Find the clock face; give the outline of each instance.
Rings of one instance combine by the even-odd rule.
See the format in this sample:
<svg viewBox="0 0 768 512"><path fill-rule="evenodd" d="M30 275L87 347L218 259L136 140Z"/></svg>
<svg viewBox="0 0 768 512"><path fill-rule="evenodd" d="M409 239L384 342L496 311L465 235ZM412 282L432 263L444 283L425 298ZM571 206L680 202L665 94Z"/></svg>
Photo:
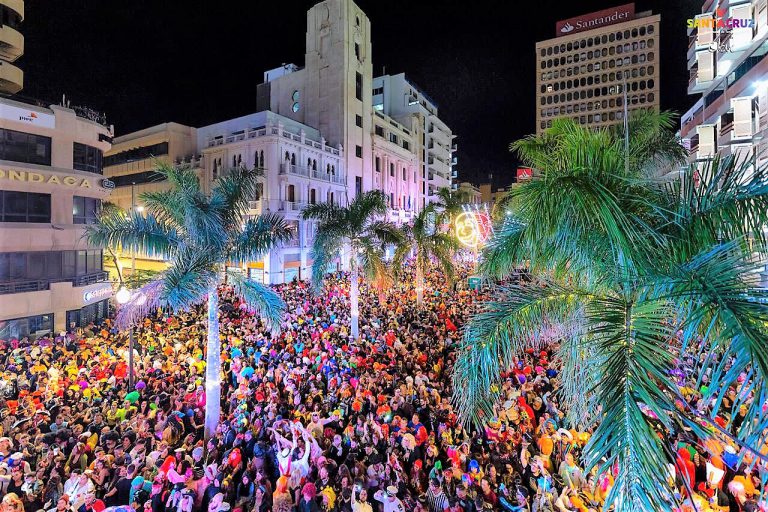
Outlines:
<svg viewBox="0 0 768 512"><path fill-rule="evenodd" d="M299 111L300 106L298 102L294 102L292 106L292 111L295 113Z"/></svg>

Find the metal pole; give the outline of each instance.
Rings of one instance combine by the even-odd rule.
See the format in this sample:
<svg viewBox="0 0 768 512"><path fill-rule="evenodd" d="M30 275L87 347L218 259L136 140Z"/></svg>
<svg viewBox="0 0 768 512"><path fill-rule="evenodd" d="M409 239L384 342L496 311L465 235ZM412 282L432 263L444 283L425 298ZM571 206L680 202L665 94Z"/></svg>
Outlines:
<svg viewBox="0 0 768 512"><path fill-rule="evenodd" d="M129 392L134 389L134 329L132 324L129 331Z"/></svg>
<svg viewBox="0 0 768 512"><path fill-rule="evenodd" d="M131 252L131 279L134 281L134 287L136 282L135 277L135 266L136 262L135 257L135 252ZM131 213L135 212L136 207L135 198L135 181L131 187Z"/></svg>
<svg viewBox="0 0 768 512"><path fill-rule="evenodd" d="M629 144L628 121L628 99L627 90L626 75L626 71L622 73L623 81L623 86L624 120L624 129L625 163L625 176L629 176Z"/></svg>

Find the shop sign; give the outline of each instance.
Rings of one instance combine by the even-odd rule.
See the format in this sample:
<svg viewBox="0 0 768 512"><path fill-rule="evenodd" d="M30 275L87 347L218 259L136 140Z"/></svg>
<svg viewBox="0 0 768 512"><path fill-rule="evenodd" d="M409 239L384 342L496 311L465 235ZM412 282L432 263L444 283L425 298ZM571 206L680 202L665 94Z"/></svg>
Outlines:
<svg viewBox="0 0 768 512"><path fill-rule="evenodd" d="M83 300L85 304L96 301L108 298L112 296L113 291L111 285L84 292L83 296Z"/></svg>
<svg viewBox="0 0 768 512"><path fill-rule="evenodd" d="M7 120L14 121L50 129L55 128L55 115L33 111L27 108L22 108L4 103L0 103L0 118Z"/></svg>

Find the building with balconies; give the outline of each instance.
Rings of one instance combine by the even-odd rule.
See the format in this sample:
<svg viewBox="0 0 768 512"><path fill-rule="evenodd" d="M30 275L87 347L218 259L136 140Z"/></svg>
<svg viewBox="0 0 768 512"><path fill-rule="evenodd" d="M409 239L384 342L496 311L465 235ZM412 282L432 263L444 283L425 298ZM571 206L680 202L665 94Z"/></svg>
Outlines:
<svg viewBox="0 0 768 512"><path fill-rule="evenodd" d="M436 191L442 187L450 188L457 177L457 163L455 137L450 129L438 116L438 106L433 100L402 73L395 75L383 75L373 79L373 112L389 116L404 124L412 125L415 142L414 150L418 158L418 165L423 181L419 195L420 207L437 199Z"/></svg>
<svg viewBox="0 0 768 512"><path fill-rule="evenodd" d="M458 192L465 195L467 200L467 204L481 204L483 201L483 196L480 188L472 183L466 182L461 182L457 188Z"/></svg>
<svg viewBox="0 0 768 512"><path fill-rule="evenodd" d="M331 146L320 132L316 129L270 111L263 111L203 127L197 129L197 147L202 156L202 175L209 186L233 167L260 168L264 173L256 196L250 202L250 216L272 211L280 213L294 229L294 238L269 252L261 261L250 262L240 270L256 281L268 284L288 282L294 278L305 279L310 276L312 260L311 249L316 229L316 221L305 221L300 217L305 205L323 202L346 204L348 191L344 152L340 145Z"/></svg>
<svg viewBox="0 0 768 512"><path fill-rule="evenodd" d="M23 73L21 69L13 64L18 59L24 54L24 37L20 30L20 26L24 18L24 0L0 0L0 94L9 95L19 92L23 87Z"/></svg>
<svg viewBox="0 0 768 512"><path fill-rule="evenodd" d="M10 339L83 325L103 319L108 313L108 301L112 294L112 286L103 268L101 248L90 245L84 238L84 225L94 222L102 201L108 197L113 184L102 176L103 153L110 148L113 129L92 119L90 111L56 105L43 107L0 98L0 339Z"/></svg>
<svg viewBox="0 0 768 512"><path fill-rule="evenodd" d="M717 155L734 155L737 159L751 161L759 165L766 160L764 136L768 122L768 37L768 10L764 1L721 1L709 0L703 3L701 13L692 18L688 32L690 41L687 51L690 78L688 94L701 96L681 118L681 137L689 152L691 162L705 163ZM740 21L728 23L729 19Z"/></svg>

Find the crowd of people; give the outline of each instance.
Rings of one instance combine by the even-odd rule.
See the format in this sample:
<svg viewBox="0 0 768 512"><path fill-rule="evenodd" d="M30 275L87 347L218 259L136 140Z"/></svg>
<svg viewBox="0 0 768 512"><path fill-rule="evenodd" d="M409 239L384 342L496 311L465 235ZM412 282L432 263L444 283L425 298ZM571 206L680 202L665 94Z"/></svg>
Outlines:
<svg viewBox="0 0 768 512"><path fill-rule="evenodd" d="M0 340L0 508L15 512L131 512L313 511L364 512L435 511L600 512L614 481L611 472L584 471L580 454L589 437L589 420L583 432L567 428L558 395L560 366L555 346L523 352L504 376L497 413L482 429L461 426L451 406L451 371L463 325L488 292L466 288L467 269L462 269L455 286L436 272L428 274L424 303L418 306L412 278L406 277L384 290L362 288L359 338L349 336L348 273L329 276L323 293L313 293L306 283L294 282L276 287L288 306L278 335L272 332L226 287L221 288L222 416L214 437L204 439L206 309L171 314L160 310L136 328L135 385L128 389L127 337L109 322L38 339ZM680 489L690 488L695 496L686 500L691 510L757 511L760 480L739 466L734 450L726 444L708 452L701 444L681 442L675 478Z"/></svg>

